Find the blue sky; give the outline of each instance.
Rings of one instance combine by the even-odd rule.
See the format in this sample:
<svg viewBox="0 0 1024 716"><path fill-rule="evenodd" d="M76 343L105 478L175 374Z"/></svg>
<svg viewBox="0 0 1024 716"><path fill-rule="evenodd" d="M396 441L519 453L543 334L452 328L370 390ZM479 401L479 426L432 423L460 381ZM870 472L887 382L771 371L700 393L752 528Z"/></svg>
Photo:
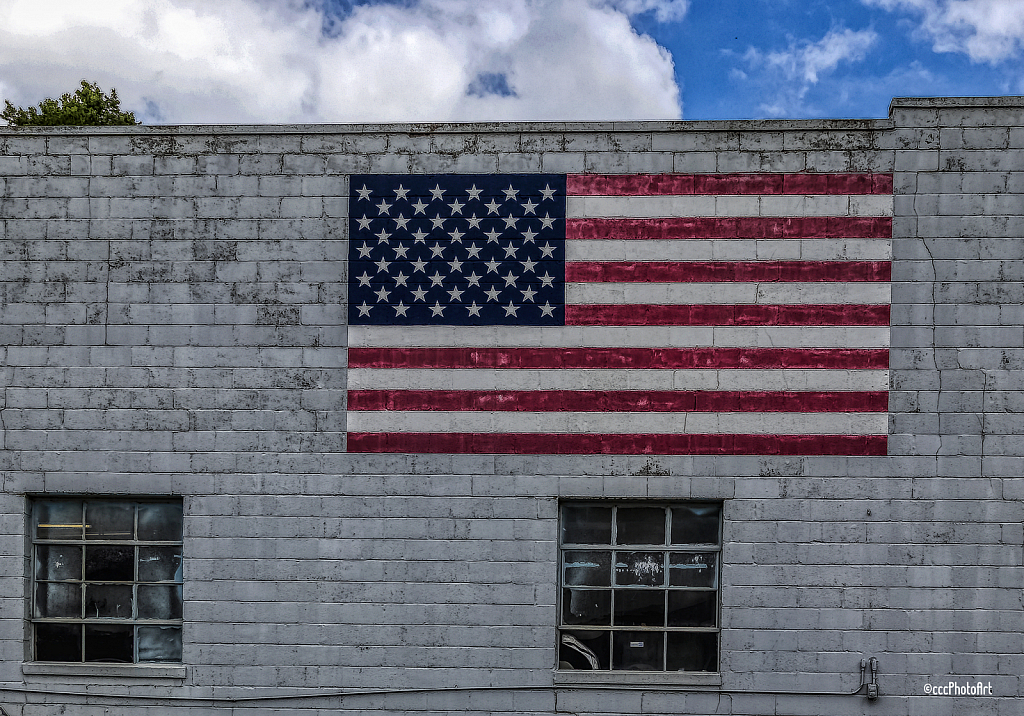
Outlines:
<svg viewBox="0 0 1024 716"><path fill-rule="evenodd" d="M531 0L59 0L0 0L0 97L24 106L72 89L84 78L118 90L124 104L148 124L416 121L884 117L891 97L1024 94L1024 0Z"/></svg>

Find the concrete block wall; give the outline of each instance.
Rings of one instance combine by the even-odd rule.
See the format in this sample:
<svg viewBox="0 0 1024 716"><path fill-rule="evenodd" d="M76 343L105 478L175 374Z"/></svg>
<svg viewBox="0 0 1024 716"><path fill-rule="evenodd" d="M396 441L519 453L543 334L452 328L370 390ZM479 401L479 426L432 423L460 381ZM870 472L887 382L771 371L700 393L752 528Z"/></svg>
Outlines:
<svg viewBox="0 0 1024 716"><path fill-rule="evenodd" d="M10 714L189 714L438 713L1016 714L1021 695L1024 504L1021 365L1023 357L1024 102L1006 99L896 100L889 120L405 126L185 127L0 130L0 404L3 549L0 565L0 705ZM352 455L345 453L347 173L550 172L894 172L895 200L889 457L866 458ZM724 507L721 686L566 685L554 682L558 500L584 497L722 500ZM185 678L158 677L137 668L128 676L26 669L26 507L37 494L181 495L185 506ZM994 695L985 699L925 696L924 684L991 681ZM859 682L859 660L878 657L882 699L819 694L852 691Z"/></svg>

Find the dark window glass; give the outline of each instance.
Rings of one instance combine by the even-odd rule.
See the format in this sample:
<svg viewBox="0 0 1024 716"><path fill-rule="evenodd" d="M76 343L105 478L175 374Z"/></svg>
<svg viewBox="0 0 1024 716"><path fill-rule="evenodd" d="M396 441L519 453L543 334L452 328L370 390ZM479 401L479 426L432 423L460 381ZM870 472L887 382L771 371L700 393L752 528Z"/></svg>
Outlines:
<svg viewBox="0 0 1024 716"><path fill-rule="evenodd" d="M82 624L39 623L35 625L35 660L40 661L61 661L78 662L82 661Z"/></svg>
<svg viewBox="0 0 1024 716"><path fill-rule="evenodd" d="M57 545L41 544L36 546L35 579L40 580L81 580L83 576L82 547L75 545Z"/></svg>
<svg viewBox="0 0 1024 716"><path fill-rule="evenodd" d="M85 624L85 662L101 662L132 663L134 659L133 641L134 637L134 629L131 625L115 624Z"/></svg>
<svg viewBox="0 0 1024 716"><path fill-rule="evenodd" d="M81 501L70 500L58 502L45 501L37 503L35 508L36 522L36 538L44 540L82 539L83 531L83 505Z"/></svg>
<svg viewBox="0 0 1024 716"><path fill-rule="evenodd" d="M719 544L720 505L682 505L672 507L672 529L671 540L672 544Z"/></svg>
<svg viewBox="0 0 1024 716"><path fill-rule="evenodd" d="M562 631L560 635L559 652L560 668L587 670L610 670L610 632L604 631Z"/></svg>
<svg viewBox="0 0 1024 716"><path fill-rule="evenodd" d="M563 623L573 625L611 625L611 592L606 590L566 589L563 592Z"/></svg>
<svg viewBox="0 0 1024 716"><path fill-rule="evenodd" d="M612 668L616 670L640 670L647 671L664 669L663 654L663 643L664 633L656 631L618 631L613 633L613 659Z"/></svg>
<svg viewBox="0 0 1024 716"><path fill-rule="evenodd" d="M668 632L667 671L718 671L718 634L703 632Z"/></svg>
<svg viewBox="0 0 1024 716"><path fill-rule="evenodd" d="M616 584L624 585L660 586L664 584L664 552L616 552L615 572Z"/></svg>
<svg viewBox="0 0 1024 716"><path fill-rule="evenodd" d="M90 545L85 548L85 580L110 581L133 581L135 577L135 547L119 545Z"/></svg>
<svg viewBox="0 0 1024 716"><path fill-rule="evenodd" d="M615 590L614 595L615 600L614 621L615 626L641 626L660 627L665 626L665 592L661 590L647 590L632 589L628 590Z"/></svg>
<svg viewBox="0 0 1024 716"><path fill-rule="evenodd" d="M135 511L133 503L109 502L86 502L86 516L85 535L86 539L121 541L131 541L134 537L134 515Z"/></svg>
<svg viewBox="0 0 1024 716"><path fill-rule="evenodd" d="M138 631L138 662L180 662L182 650L181 628L165 626L139 626Z"/></svg>
<svg viewBox="0 0 1024 716"><path fill-rule="evenodd" d="M617 543L626 545L643 544L654 544L661 545L665 544L665 535L666 517L664 508L629 508L621 507L616 511Z"/></svg>
<svg viewBox="0 0 1024 716"><path fill-rule="evenodd" d="M612 510L606 507L584 504L564 506L562 513L562 544L611 544L611 520Z"/></svg>

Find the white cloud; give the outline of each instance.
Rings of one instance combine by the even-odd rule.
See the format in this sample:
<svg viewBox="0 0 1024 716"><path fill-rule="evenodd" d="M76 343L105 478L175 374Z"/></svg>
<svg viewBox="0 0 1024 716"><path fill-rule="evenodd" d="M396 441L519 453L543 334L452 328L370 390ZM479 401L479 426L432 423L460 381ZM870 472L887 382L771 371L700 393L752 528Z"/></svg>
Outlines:
<svg viewBox="0 0 1024 716"><path fill-rule="evenodd" d="M919 32L931 40L936 52L958 52L966 54L974 61L996 63L1017 55L1024 46L1024 3L1020 0L861 0L866 3L891 11L902 10L910 11L922 17Z"/></svg>
<svg viewBox="0 0 1024 716"><path fill-rule="evenodd" d="M682 113L671 54L629 25L630 14L653 11L658 18L679 19L687 8L684 0L420 0L411 3L357 6L323 35L324 15L300 0L278 3L261 0L7 0L0 8L0 83L9 99L22 106L74 89L82 78L98 82L103 88L116 87L124 106L148 122L176 123L426 121L675 118Z"/></svg>
<svg viewBox="0 0 1024 716"><path fill-rule="evenodd" d="M764 52L752 47L742 56L748 66L747 72L736 70L731 75L733 80L759 82L763 87L763 92L772 98L759 106L761 110L771 116L791 116L808 113L804 100L809 90L818 83L822 76L832 72L843 61L853 62L863 59L879 37L871 29L856 31L846 29L829 31L822 39L815 42L807 40L791 41L787 50Z"/></svg>

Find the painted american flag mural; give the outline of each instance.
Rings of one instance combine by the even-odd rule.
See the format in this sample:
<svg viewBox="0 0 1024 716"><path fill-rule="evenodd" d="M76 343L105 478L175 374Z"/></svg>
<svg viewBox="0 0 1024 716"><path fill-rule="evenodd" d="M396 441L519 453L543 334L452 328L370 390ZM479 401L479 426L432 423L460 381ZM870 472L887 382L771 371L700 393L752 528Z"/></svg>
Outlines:
<svg viewBox="0 0 1024 716"><path fill-rule="evenodd" d="M371 175L350 177L348 451L415 453L882 455L886 454L893 177L885 174L535 175Z"/></svg>

